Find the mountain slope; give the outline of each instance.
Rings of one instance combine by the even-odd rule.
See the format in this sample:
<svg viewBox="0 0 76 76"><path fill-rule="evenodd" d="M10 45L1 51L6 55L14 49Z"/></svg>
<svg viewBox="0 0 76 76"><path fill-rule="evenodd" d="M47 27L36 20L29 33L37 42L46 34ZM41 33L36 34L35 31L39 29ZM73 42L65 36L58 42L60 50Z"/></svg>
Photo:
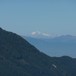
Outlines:
<svg viewBox="0 0 76 76"><path fill-rule="evenodd" d="M58 58L56 57L50 57L44 54L39 51L33 46L30 44L24 39L18 35L11 32L8 32L0 28L0 76L76 76L76 71L75 73L76 67L75 68L76 64L76 59L71 58L67 56L65 57L66 56Z"/></svg>

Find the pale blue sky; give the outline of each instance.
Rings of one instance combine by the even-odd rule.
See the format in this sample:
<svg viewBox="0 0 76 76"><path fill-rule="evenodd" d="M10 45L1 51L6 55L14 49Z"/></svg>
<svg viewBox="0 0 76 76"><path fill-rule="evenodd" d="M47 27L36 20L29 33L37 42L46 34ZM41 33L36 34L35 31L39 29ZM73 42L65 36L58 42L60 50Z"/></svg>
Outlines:
<svg viewBox="0 0 76 76"><path fill-rule="evenodd" d="M66 35L64 34L76 35L76 1L74 0L0 0L0 27L2 27L7 30L15 32L21 35L25 35L30 33L31 32L35 31L46 32L51 34Z"/></svg>

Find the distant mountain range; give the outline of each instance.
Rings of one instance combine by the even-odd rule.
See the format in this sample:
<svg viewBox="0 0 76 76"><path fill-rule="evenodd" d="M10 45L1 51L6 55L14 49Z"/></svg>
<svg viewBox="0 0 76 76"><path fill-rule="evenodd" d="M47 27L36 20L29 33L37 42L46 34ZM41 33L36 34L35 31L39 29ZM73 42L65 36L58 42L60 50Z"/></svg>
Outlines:
<svg viewBox="0 0 76 76"><path fill-rule="evenodd" d="M76 58L72 58L67 56L59 57L51 57L46 55L38 50L32 45L20 36L14 33L6 31L0 28L0 76L76 76Z"/></svg>
<svg viewBox="0 0 76 76"><path fill-rule="evenodd" d="M66 35L62 35L62 36L51 38L39 38L32 36L34 37L24 37L25 39L37 48L42 52L50 56L58 56L56 57L65 56L63 55L67 56L76 57L76 36Z"/></svg>

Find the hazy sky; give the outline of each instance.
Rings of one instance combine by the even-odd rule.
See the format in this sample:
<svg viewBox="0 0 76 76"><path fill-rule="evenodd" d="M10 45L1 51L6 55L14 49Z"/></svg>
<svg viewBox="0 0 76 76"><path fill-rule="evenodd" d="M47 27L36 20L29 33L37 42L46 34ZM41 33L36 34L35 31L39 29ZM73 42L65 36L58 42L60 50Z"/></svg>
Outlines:
<svg viewBox="0 0 76 76"><path fill-rule="evenodd" d="M15 32L21 35L25 35L30 33L31 32L35 31L46 32L52 34L63 35L65 34L76 35L76 1L74 0L0 0L0 27L2 27L7 30Z"/></svg>

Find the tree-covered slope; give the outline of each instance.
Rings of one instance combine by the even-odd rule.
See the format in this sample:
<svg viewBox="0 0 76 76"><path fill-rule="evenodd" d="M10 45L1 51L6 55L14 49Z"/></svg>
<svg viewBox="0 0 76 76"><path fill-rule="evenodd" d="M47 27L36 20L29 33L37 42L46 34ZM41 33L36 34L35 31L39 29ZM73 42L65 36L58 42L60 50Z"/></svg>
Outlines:
<svg viewBox="0 0 76 76"><path fill-rule="evenodd" d="M39 51L33 46L30 44L24 39L18 35L14 33L10 32L8 32L0 28L0 76L76 76L76 59L75 59L65 56L59 58L57 57L50 57L44 54Z"/></svg>

